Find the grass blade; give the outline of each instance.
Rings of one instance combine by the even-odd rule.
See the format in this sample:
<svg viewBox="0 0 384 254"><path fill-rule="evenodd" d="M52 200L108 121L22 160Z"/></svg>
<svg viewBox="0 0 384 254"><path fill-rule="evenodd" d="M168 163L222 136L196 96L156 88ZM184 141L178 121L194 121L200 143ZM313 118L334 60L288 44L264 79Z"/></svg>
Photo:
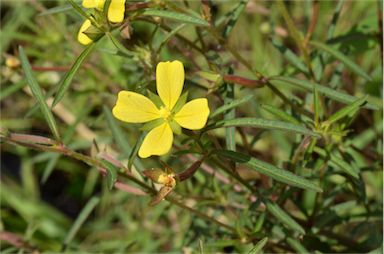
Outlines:
<svg viewBox="0 0 384 254"><path fill-rule="evenodd" d="M170 11L154 9L145 9L141 14L145 16L156 16L168 19L170 19L183 22L192 24L200 26L209 26L208 22L204 20L194 16L190 16L183 14Z"/></svg>
<svg viewBox="0 0 384 254"><path fill-rule="evenodd" d="M300 233L301 234L305 234L305 230L288 214L281 208L275 203L270 202L272 201L267 200L266 202L267 210L283 224L289 228Z"/></svg>
<svg viewBox="0 0 384 254"><path fill-rule="evenodd" d="M294 174L289 171L281 169L270 164L257 159L252 157L248 155L226 150L218 150L217 152L219 155L232 160L239 163L245 163L249 167L257 171L262 174L266 175L276 180L291 186L294 186L300 188L314 190L318 192L322 192L322 189L315 184L308 180L302 177L298 176Z"/></svg>
<svg viewBox="0 0 384 254"><path fill-rule="evenodd" d="M73 224L64 241L63 244L62 250L65 250L67 246L72 240L79 230L85 221L94 209L98 204L100 200L98 197L92 197L85 206L82 210L77 218Z"/></svg>
<svg viewBox="0 0 384 254"><path fill-rule="evenodd" d="M53 107L61 100L65 93L68 89L71 83L74 76L85 59L92 50L95 45L95 43L90 43L84 50L77 59L69 71L68 71L59 85L58 91L54 99L52 106Z"/></svg>
<svg viewBox="0 0 384 254"><path fill-rule="evenodd" d="M311 41L310 44L321 50L325 51L331 55L336 59L340 61L346 65L350 70L354 72L358 75L364 78L369 81L372 81L372 78L362 69L355 63L349 59L349 58L339 51L323 43L319 42Z"/></svg>
<svg viewBox="0 0 384 254"><path fill-rule="evenodd" d="M24 70L27 81L28 84L41 109L44 116L56 140L60 140L60 138L56 123L52 113L47 105L43 94L38 83L33 75L31 67L26 55L25 54L23 47L19 46L19 50L20 58L23 70Z"/></svg>
<svg viewBox="0 0 384 254"><path fill-rule="evenodd" d="M63 6L58 6L45 10L38 14L39 17L43 16L56 14L70 11L74 8L73 7L72 5L61 5Z"/></svg>
<svg viewBox="0 0 384 254"><path fill-rule="evenodd" d="M268 237L265 237L259 241L248 253L249 254L256 254L260 253L260 252L265 245L268 241Z"/></svg>
<svg viewBox="0 0 384 254"><path fill-rule="evenodd" d="M300 125L292 124L292 123L274 120L270 120L257 118L235 118L237 119L223 120L219 121L213 126L207 128L212 129L226 127L230 127L245 126L273 130L288 131L297 133L317 137L321 136L317 133L312 131Z"/></svg>
<svg viewBox="0 0 384 254"><path fill-rule="evenodd" d="M317 91L334 100L344 103L348 104L352 103L358 99L358 98L350 95L343 92L332 89L327 87L304 80L302 80L294 78L278 76L274 76L276 77L272 77L268 80L272 81L280 81L288 83L296 87L298 87L304 89L308 91L313 91L313 86L316 85ZM378 106L370 103L368 103L363 107L374 110L378 110L379 108Z"/></svg>
<svg viewBox="0 0 384 254"><path fill-rule="evenodd" d="M248 95L242 98L235 100L232 101L223 105L215 110L216 111L211 114L210 113L210 118L214 118L216 116L240 105L248 101L254 97L253 93Z"/></svg>

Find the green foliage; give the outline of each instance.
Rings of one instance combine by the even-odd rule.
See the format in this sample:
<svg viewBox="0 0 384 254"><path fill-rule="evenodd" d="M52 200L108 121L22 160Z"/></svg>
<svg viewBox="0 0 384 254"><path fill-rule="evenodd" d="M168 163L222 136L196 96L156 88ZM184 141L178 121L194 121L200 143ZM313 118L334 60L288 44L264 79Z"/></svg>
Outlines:
<svg viewBox="0 0 384 254"><path fill-rule="evenodd" d="M126 1L125 21L117 25L106 20L110 0L103 9L84 9L79 1L2 1L1 72L1 200L0 245L2 253L66 252L71 253L157 253L161 252L214 253L382 253L382 192L383 182L382 105L382 76L381 25L381 3L374 1L313 1L301 2L279 1ZM162 103L156 93L155 74L157 62L177 60L184 63L186 80L183 93L173 110L177 113L188 100L204 97L208 99L211 112L206 127L193 131L177 127L171 152L161 157L139 158L137 154L147 132L165 121L154 120L143 125L124 123L113 117L112 110L119 90L128 90L147 95L159 107ZM75 36L85 18L89 18L96 32L95 42L85 47L78 43ZM144 172L160 172L170 181L162 185L155 184Z"/></svg>

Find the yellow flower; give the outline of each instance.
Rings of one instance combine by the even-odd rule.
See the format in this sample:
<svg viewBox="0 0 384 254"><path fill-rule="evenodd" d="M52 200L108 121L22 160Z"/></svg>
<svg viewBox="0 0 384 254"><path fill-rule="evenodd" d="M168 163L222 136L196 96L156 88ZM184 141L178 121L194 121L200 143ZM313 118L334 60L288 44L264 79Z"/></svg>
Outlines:
<svg viewBox="0 0 384 254"><path fill-rule="evenodd" d="M111 0L108 10L108 12L107 16L109 21L113 23L120 23L124 20L125 6L125 0ZM84 45L88 45L94 41L84 33L87 29L91 27L91 22L90 20L86 20L82 25L78 33L78 34L77 38L80 43ZM95 8L101 11L103 10L105 2L105 0L83 0L82 5L86 8Z"/></svg>
<svg viewBox="0 0 384 254"><path fill-rule="evenodd" d="M77 38L80 43L84 45L87 45L94 41L92 39L87 36L84 32L85 31L91 26L91 22L90 20L86 20L82 25L79 30Z"/></svg>
<svg viewBox="0 0 384 254"><path fill-rule="evenodd" d="M201 98L195 99L187 103L180 108L175 106L179 99L182 91L184 80L184 65L179 61L161 62L157 65L156 74L156 81L157 91L162 104L159 108L148 98L140 94L129 91L123 91L119 92L116 104L112 111L114 116L121 121L132 123L143 123L158 119L162 122L150 131L144 139L138 153L141 158L146 158L152 155L162 155L167 153L171 148L173 140L173 132L171 125L184 128L192 130L198 130L205 126L209 113L208 102L206 98Z"/></svg>
<svg viewBox="0 0 384 254"><path fill-rule="evenodd" d="M111 2L108 9L108 13L107 16L109 21L115 23L120 23L124 20L125 6L125 0L111 0ZM105 0L83 0L82 5L86 8L95 8L101 10L103 10L105 2Z"/></svg>

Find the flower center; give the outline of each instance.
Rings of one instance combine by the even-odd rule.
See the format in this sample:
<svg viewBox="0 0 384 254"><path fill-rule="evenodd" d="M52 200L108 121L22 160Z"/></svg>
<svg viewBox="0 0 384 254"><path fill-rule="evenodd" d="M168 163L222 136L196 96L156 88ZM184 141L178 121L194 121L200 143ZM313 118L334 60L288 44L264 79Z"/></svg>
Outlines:
<svg viewBox="0 0 384 254"><path fill-rule="evenodd" d="M168 121L171 120L171 115L172 115L170 110L169 109L165 107L161 107L160 110L160 116L164 119Z"/></svg>

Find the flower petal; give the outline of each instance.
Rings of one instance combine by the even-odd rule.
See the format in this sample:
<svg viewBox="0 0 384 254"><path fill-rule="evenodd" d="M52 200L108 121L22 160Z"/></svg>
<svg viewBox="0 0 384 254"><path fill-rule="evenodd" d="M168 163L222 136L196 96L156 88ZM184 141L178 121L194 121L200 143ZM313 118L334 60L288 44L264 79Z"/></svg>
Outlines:
<svg viewBox="0 0 384 254"><path fill-rule="evenodd" d="M171 62L160 62L157 66L156 73L157 91L161 99L166 107L171 110L176 103L179 98L182 91L185 76L184 72L184 68L183 64L179 61L175 61Z"/></svg>
<svg viewBox="0 0 384 254"><path fill-rule="evenodd" d="M200 99L195 99L187 103L182 107L180 111L175 114L174 120L180 125L184 128L192 130L197 130L203 128L205 125L210 112L207 99L205 98L198 98Z"/></svg>
<svg viewBox="0 0 384 254"><path fill-rule="evenodd" d="M87 45L93 42L87 35L82 32L86 31L91 25L91 21L90 20L86 20L82 25L78 33L78 37L77 38L80 43L84 45Z"/></svg>
<svg viewBox="0 0 384 254"><path fill-rule="evenodd" d="M89 8L94 8L103 9L103 5L104 7L105 0L83 0L82 5L84 6L82 7Z"/></svg>
<svg viewBox="0 0 384 254"><path fill-rule="evenodd" d="M144 139L139 151L138 154L141 158L146 158L152 155L162 155L167 153L171 148L173 140L173 134L171 129L168 123L164 123L150 131Z"/></svg>
<svg viewBox="0 0 384 254"><path fill-rule="evenodd" d="M116 23L120 23L123 21L125 12L125 0L112 0L109 6L108 13L108 20L111 22Z"/></svg>
<svg viewBox="0 0 384 254"><path fill-rule="evenodd" d="M118 98L116 104L112 111L113 115L118 119L125 122L134 123L141 123L150 121L156 119L160 117L159 111L151 100L144 96L140 94L134 92L126 91L122 91L118 93Z"/></svg>

